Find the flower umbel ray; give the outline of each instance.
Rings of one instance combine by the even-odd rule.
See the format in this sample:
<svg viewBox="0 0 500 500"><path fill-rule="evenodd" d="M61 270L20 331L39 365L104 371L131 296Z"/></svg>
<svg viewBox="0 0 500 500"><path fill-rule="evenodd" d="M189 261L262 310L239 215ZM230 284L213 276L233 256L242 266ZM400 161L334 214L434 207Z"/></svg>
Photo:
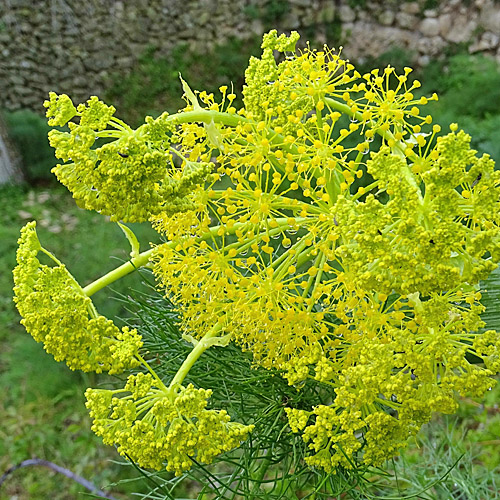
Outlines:
<svg viewBox="0 0 500 500"><path fill-rule="evenodd" d="M37 342L42 342L46 351L54 356L57 361L65 361L69 368L97 372L107 371L111 374L116 374L137 366L139 362L136 356L143 342L137 331L124 327L120 330L113 322L98 314L91 301L63 264L41 246L36 233L36 222L30 222L22 229L17 254L17 266L14 270L14 288L16 305L22 317L22 323ZM57 265L52 267L40 263L37 257L38 253L45 253Z"/></svg>
<svg viewBox="0 0 500 500"><path fill-rule="evenodd" d="M358 464L378 465L396 454L435 411L453 413L459 394L481 395L495 383L492 377L500 370L500 335L493 330L482 333L480 284L500 261L500 173L486 154L480 157L470 147L470 137L455 126L445 135L420 108L435 97L415 97L419 84L408 69L398 76L392 67L362 75L331 49L295 51L298 35L284 36L272 31L264 36L262 57L249 60L241 110L233 106L235 96L222 86L220 103L213 94L193 91L182 80L187 106L178 113L151 118L135 130L113 116L116 110L94 98L75 108L68 96L51 94L46 104L52 125L68 126L69 132L51 131L50 140L62 162L53 171L81 206L125 222L150 221L165 240L82 290L62 267L44 268L35 258L40 248L31 226L23 231L16 277L18 303L28 328L40 327L35 302L47 300L40 287L57 282L54 294L78 304L78 322L86 327L88 295L145 263L152 267L159 287L178 309L183 337L193 343L193 350L168 386L148 366L149 374L131 375L124 389L104 391L91 388L87 395L96 433L145 467L166 467L178 474L192 467L192 457L207 464L242 441L253 427L231 422L223 410L205 409L211 390L182 384L193 364L206 349L232 342L252 353L255 366L277 371L300 391L309 383L329 391L329 403L287 408L290 431L302 433L307 464L332 472ZM52 324L59 311L50 309ZM46 343L53 337L43 330ZM130 359L141 359L135 350Z"/></svg>

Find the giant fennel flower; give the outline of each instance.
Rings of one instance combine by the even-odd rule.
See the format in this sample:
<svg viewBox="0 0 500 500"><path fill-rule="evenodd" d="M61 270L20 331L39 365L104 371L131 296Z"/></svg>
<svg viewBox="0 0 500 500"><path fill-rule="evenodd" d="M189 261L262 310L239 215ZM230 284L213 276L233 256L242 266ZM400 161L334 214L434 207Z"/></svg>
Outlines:
<svg viewBox="0 0 500 500"><path fill-rule="evenodd" d="M207 463L220 453L236 447L253 427L231 422L224 410L206 409L210 390L182 384L195 360L209 347L233 342L252 354L255 366L279 371L299 391L308 379L331 391L330 404L286 409L291 432L301 433L308 450L306 462L329 472L361 462L377 465L396 454L434 412L452 413L457 407L457 395L481 395L494 384L492 376L500 370L500 335L492 330L482 332L480 283L500 261L500 174L487 154L480 157L470 147L470 137L454 125L446 135L419 109L431 98L413 96L420 83L411 79L409 67L399 76L392 67L362 75L331 49L295 51L298 34L287 37L272 31L264 36L262 57L249 60L241 110L232 106L235 96L222 86L220 103L213 94L194 92L183 82L187 106L178 113L149 119L135 131L114 116L115 110L94 98L75 108L68 96L51 94L46 106L52 125L68 125L69 131L52 130L50 140L62 162L53 171L81 206L125 222L149 220L165 240L141 254L93 284L80 289L61 263L54 268L40 267L35 255L40 249L32 224L23 230L16 272L16 300L29 332L57 357L75 368L116 371L115 359L122 370L143 361L135 332L118 329L94 313L88 296L141 265L151 265L159 286L179 310L181 329L194 348L168 386L153 373L130 375L124 390L88 389L87 398L96 433L143 466L181 472L191 467L193 457Z"/></svg>

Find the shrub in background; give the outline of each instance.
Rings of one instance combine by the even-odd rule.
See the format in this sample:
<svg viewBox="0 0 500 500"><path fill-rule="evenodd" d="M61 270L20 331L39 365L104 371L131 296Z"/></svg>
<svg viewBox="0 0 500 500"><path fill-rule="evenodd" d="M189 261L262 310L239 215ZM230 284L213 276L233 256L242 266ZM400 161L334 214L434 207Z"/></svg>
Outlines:
<svg viewBox="0 0 500 500"><path fill-rule="evenodd" d="M431 103L429 110L436 122L444 126L454 122L459 122L466 132L470 133L472 137L471 143L477 150L487 152L494 158L496 162L500 161L500 66L494 59L481 55L472 55L460 53L449 57L445 63L432 63L421 71L425 92L434 91L439 92L440 98L438 102Z"/></svg>
<svg viewBox="0 0 500 500"><path fill-rule="evenodd" d="M133 125L139 124L145 113L158 116L164 108L176 110L184 106L182 98L182 88L179 78L180 73L196 88L208 83L204 88L208 93L215 92L223 84L232 84L235 92L240 92L243 85L243 74L250 56L258 53L260 43L258 38L252 37L245 41L238 39L229 39L226 43L216 46L208 53L197 53L189 49L186 44L179 44L167 55L158 54L158 48L151 46L139 59L137 65L128 75L118 74L111 77L110 85L104 97L124 110L123 118Z"/></svg>

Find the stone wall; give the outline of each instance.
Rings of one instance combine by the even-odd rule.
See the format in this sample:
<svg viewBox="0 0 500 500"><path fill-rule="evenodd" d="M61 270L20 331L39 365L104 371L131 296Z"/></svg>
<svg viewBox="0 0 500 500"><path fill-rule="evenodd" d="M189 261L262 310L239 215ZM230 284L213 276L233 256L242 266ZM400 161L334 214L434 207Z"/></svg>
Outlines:
<svg viewBox="0 0 500 500"><path fill-rule="evenodd" d="M386 51L388 45L402 47L412 51L416 65L425 65L433 58L439 56L447 46L458 44L466 44L470 53L482 52L494 56L500 63L500 3L489 0L464 1L460 0L444 0L437 3L437 8L425 9L425 2L373 2L368 9L353 9L346 5L339 6L339 15L348 43L345 50L353 59L368 55L377 56Z"/></svg>
<svg viewBox="0 0 500 500"><path fill-rule="evenodd" d="M306 38L313 36L319 43L327 41L333 46L344 45L344 56L359 59L381 55L393 45L411 51L416 64L426 64L448 45L467 43L471 52L485 52L500 59L500 4L494 0L446 0L434 2L435 8L426 10L429 0L406 1L356 0L35 0L0 0L0 106L8 109L29 108L42 112L41 103L50 90L69 93L77 99L84 99L93 94L101 94L109 83L111 74L127 74L148 47L155 46L158 54L168 54L179 42L186 42L195 50L203 52L231 37L248 38L259 36L273 26L282 31L297 30Z"/></svg>

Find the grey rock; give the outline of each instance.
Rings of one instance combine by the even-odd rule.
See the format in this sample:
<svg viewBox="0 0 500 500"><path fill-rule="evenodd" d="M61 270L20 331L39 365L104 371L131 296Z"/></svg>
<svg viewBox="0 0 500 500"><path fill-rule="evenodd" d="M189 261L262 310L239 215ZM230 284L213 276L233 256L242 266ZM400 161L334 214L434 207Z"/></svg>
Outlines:
<svg viewBox="0 0 500 500"><path fill-rule="evenodd" d="M480 39L472 44L469 48L469 52L472 53L479 52L483 52L496 49L499 45L500 40L500 36L494 33L490 32L486 32L481 35Z"/></svg>
<svg viewBox="0 0 500 500"><path fill-rule="evenodd" d="M424 54L428 56L435 56L439 54L445 46L446 44L445 40L438 36L433 36L435 37L430 37L422 38L418 41L417 45L417 49L420 54Z"/></svg>
<svg viewBox="0 0 500 500"><path fill-rule="evenodd" d="M85 88L85 87L88 83L88 81L85 77L81 75L77 75L73 80L73 84L78 88Z"/></svg>
<svg viewBox="0 0 500 500"><path fill-rule="evenodd" d="M439 27L439 33L441 36L446 38L452 27L453 19L452 20L452 15L448 13L449 14L443 14L438 17Z"/></svg>
<svg viewBox="0 0 500 500"><path fill-rule="evenodd" d="M133 58L132 58L128 56L122 56L116 58L115 63L116 68L121 68L125 69L131 67L133 63Z"/></svg>
<svg viewBox="0 0 500 500"><path fill-rule="evenodd" d="M306 9L311 7L311 1L309 0L288 0L288 1L290 4L305 8L307 8Z"/></svg>
<svg viewBox="0 0 500 500"><path fill-rule="evenodd" d="M378 19L379 23L385 26L390 26L394 23L395 17L395 12L391 10L384 10L378 17Z"/></svg>
<svg viewBox="0 0 500 500"><path fill-rule="evenodd" d="M432 60L432 59L429 55L423 54L417 58L417 64L420 66L427 66Z"/></svg>
<svg viewBox="0 0 500 500"><path fill-rule="evenodd" d="M309 10L303 13L299 16L301 21L302 26L310 26L316 24L316 17L315 12L311 9L309 9Z"/></svg>
<svg viewBox="0 0 500 500"><path fill-rule="evenodd" d="M30 89L24 85L20 85L16 90L19 95L24 96L30 95L31 91L31 89Z"/></svg>
<svg viewBox="0 0 500 500"><path fill-rule="evenodd" d="M211 17L211 13L207 11L205 11L201 13L197 20L197 23L202 26L206 24L210 21Z"/></svg>
<svg viewBox="0 0 500 500"><path fill-rule="evenodd" d="M298 13L294 10L292 9L284 16L283 23L286 26L290 29L295 29L299 28L301 24Z"/></svg>
<svg viewBox="0 0 500 500"><path fill-rule="evenodd" d="M434 18L424 18L420 24L419 29L422 34L427 37L432 37L438 35L440 31L440 25L438 19Z"/></svg>
<svg viewBox="0 0 500 500"><path fill-rule="evenodd" d="M453 43L458 43L465 42L469 41L472 37L474 30L476 26L474 22L469 19L467 15L460 15L456 16L449 31L446 35L446 40Z"/></svg>
<svg viewBox="0 0 500 500"><path fill-rule="evenodd" d="M339 16L340 20L344 23L353 22L356 18L356 14L354 10L348 5L344 5L346 4L340 6L339 11Z"/></svg>
<svg viewBox="0 0 500 500"><path fill-rule="evenodd" d="M371 23L356 23L351 24L349 41L345 45L345 52L348 52L348 56L354 58L373 56L378 56L387 51L392 46L404 48L411 50L415 48L418 40L417 34L413 32L395 27L384 27ZM347 27L344 24L343 28Z"/></svg>
<svg viewBox="0 0 500 500"><path fill-rule="evenodd" d="M486 30L500 35L500 8L497 4L489 3L482 8L479 17L479 22L482 27Z"/></svg>
<svg viewBox="0 0 500 500"><path fill-rule="evenodd" d="M333 22L335 18L336 10L335 4L332 1L331 3L327 3L322 9L318 11L317 20L318 23L324 22L329 23Z"/></svg>
<svg viewBox="0 0 500 500"><path fill-rule="evenodd" d="M15 87L20 87L24 85L24 79L21 75L17 74L14 74L10 76L10 83Z"/></svg>
<svg viewBox="0 0 500 500"><path fill-rule="evenodd" d="M38 84L38 86L39 86L45 82L45 76L41 73L37 71L33 71L30 75L30 85L36 86L34 85Z"/></svg>
<svg viewBox="0 0 500 500"><path fill-rule="evenodd" d="M405 29L412 30L416 28L419 22L419 18L409 13L403 12L398 12L395 18L396 22L395 24L399 27Z"/></svg>
<svg viewBox="0 0 500 500"><path fill-rule="evenodd" d="M33 7L33 4L31 0L10 0L9 2L10 8L16 9Z"/></svg>
<svg viewBox="0 0 500 500"><path fill-rule="evenodd" d="M419 4L416 2L402 2L400 8L401 12L403 12L409 14L417 14L421 11Z"/></svg>
<svg viewBox="0 0 500 500"><path fill-rule="evenodd" d="M114 64L114 58L113 54L109 52L105 53L99 53L99 55L94 57L88 62L90 65L85 67L90 67L94 70L100 71L112 67Z"/></svg>

